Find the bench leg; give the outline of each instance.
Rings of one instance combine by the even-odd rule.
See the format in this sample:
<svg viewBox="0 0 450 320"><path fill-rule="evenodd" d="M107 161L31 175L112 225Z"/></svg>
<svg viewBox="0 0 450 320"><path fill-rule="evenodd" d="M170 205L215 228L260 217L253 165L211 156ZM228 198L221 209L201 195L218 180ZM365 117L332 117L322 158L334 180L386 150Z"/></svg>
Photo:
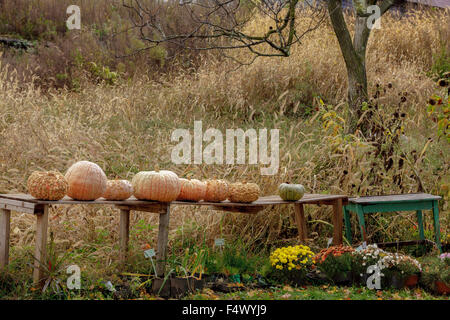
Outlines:
<svg viewBox="0 0 450 320"><path fill-rule="evenodd" d="M11 211L4 209L0 209L0 269L4 268L8 265L9 259L9 251L10 231L10 221Z"/></svg>
<svg viewBox="0 0 450 320"><path fill-rule="evenodd" d="M128 252L129 238L130 213L130 210L121 209L120 212L119 236L119 254L120 264L123 266L126 262Z"/></svg>
<svg viewBox="0 0 450 320"><path fill-rule="evenodd" d="M338 199L334 202L333 207L333 223L334 227L333 240L333 244L335 245L339 245L343 244L343 210L342 199Z"/></svg>
<svg viewBox="0 0 450 320"><path fill-rule="evenodd" d="M34 286L40 286L44 273L44 269L46 265L47 261L46 252L47 240L48 218L48 205L45 205L44 208L43 213L36 215L36 232L35 257L33 275L33 282Z"/></svg>
<svg viewBox="0 0 450 320"><path fill-rule="evenodd" d="M434 226L436 243L441 253L442 253L442 248L440 238L440 233L439 214L438 201L436 200L434 201L433 202L433 212Z"/></svg>
<svg viewBox="0 0 450 320"><path fill-rule="evenodd" d="M361 206L359 205L358 204L356 208L357 212L358 218L363 242L367 242L367 235L366 231L365 220L363 210Z"/></svg>
<svg viewBox="0 0 450 320"><path fill-rule="evenodd" d="M349 211L344 205L343 209L344 219L345 223L346 237L347 240L350 245L352 244L352 233L351 226L350 215Z"/></svg>
<svg viewBox="0 0 450 320"><path fill-rule="evenodd" d="M170 205L167 205L166 212L160 213L159 224L158 242L157 245L158 248L156 256L157 261L156 264L156 272L158 277L162 277L164 274L165 268L166 252L168 240L169 223L170 213Z"/></svg>
<svg viewBox="0 0 450 320"><path fill-rule="evenodd" d="M416 213L418 223L419 233L420 240L424 240L425 239L423 223L423 215L421 210L417 210Z"/></svg>
<svg viewBox="0 0 450 320"><path fill-rule="evenodd" d="M305 217L303 204L299 203L295 203L294 206L295 220L297 225L299 237L301 243L305 243L305 242L307 238L307 229Z"/></svg>

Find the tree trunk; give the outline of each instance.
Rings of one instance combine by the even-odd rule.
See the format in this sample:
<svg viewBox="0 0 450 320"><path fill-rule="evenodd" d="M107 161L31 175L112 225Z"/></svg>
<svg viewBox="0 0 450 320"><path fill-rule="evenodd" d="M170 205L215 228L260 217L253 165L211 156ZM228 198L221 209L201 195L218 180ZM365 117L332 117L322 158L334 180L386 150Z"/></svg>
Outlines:
<svg viewBox="0 0 450 320"><path fill-rule="evenodd" d="M355 22L355 32L353 42L353 46L357 56L358 63L348 68L348 95L350 111L353 114L352 119L357 121L361 117L362 113L361 107L363 102L368 100L367 76L366 71L366 50L370 32L370 30L367 26L367 18L357 16ZM354 121L350 125L349 131L354 131L356 128L356 122Z"/></svg>
<svg viewBox="0 0 450 320"><path fill-rule="evenodd" d="M365 57L367 44L370 33L370 29L367 28L367 18L357 16L355 24L355 35L353 41L352 40L343 15L341 0L328 0L328 12L343 55L346 66L348 79L348 92L349 114L347 121L347 132L354 133L356 129L356 125L361 114L361 109L362 103L368 99L367 80L365 62Z"/></svg>

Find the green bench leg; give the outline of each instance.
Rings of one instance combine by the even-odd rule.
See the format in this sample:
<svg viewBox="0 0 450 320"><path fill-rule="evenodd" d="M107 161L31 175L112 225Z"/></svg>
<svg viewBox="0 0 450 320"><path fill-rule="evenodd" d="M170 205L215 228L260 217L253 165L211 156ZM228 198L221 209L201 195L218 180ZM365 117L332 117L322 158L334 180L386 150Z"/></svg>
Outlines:
<svg viewBox="0 0 450 320"><path fill-rule="evenodd" d="M367 236L366 231L365 220L363 211L362 206L358 205L356 207L359 223L362 237L362 239L363 243L364 241L367 242Z"/></svg>
<svg viewBox="0 0 450 320"><path fill-rule="evenodd" d="M434 227L435 233L436 243L441 253L442 253L442 248L440 238L440 231L439 218L439 214L438 201L436 200L434 201L433 202L433 211Z"/></svg>
<svg viewBox="0 0 450 320"><path fill-rule="evenodd" d="M422 211L421 210L417 210L416 212L417 218L418 223L419 233L420 240L424 240L425 238L424 234L423 219Z"/></svg>
<svg viewBox="0 0 450 320"><path fill-rule="evenodd" d="M352 234L351 227L350 216L349 212L346 207L345 205L343 208L343 211L345 224L346 238L349 244L351 245L352 243Z"/></svg>

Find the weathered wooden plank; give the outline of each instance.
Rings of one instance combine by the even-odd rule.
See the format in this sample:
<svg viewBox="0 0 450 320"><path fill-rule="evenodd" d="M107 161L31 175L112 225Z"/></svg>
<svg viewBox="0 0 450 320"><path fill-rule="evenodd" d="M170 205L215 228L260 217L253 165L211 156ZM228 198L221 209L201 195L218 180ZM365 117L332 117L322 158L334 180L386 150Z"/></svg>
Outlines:
<svg viewBox="0 0 450 320"><path fill-rule="evenodd" d="M156 257L157 261L156 266L156 272L159 278L164 275L166 258L167 254L166 251L167 247L169 227L170 209L170 205L167 205L165 213L161 213L159 220L159 228Z"/></svg>
<svg viewBox="0 0 450 320"><path fill-rule="evenodd" d="M337 199L341 199L345 202L348 197L344 195L309 194L305 194L303 198L298 201L284 201L277 195L261 197L257 200L251 203L233 203L228 201L218 202L219 203L200 201L201 202L175 201L171 202L172 205L205 205L209 206L213 205L222 206L233 206L237 205L242 206L264 206L276 204L291 204L295 203L316 204L330 204L330 201ZM132 196L128 200L118 201L106 200L102 198L92 201L83 201L73 200L67 196L61 200L57 201L52 201L38 200L27 194L0 194L0 203L4 203L4 199L18 200L38 204L52 204L56 205L63 204L102 204L125 205L141 206L144 207L153 204L159 203L161 202L152 201L138 200Z"/></svg>
<svg viewBox="0 0 450 320"><path fill-rule="evenodd" d="M141 206L127 205L115 205L116 208L123 210L128 210L139 211L156 213L160 213L165 212L166 208L167 205L156 203L157 204L152 204L145 206L139 205Z"/></svg>
<svg viewBox="0 0 450 320"><path fill-rule="evenodd" d="M42 280L44 272L45 267L47 262L47 252L46 248L47 242L48 215L48 206L45 206L43 213L39 215L36 215L36 236L35 243L36 241L35 250L34 258L35 256L33 275L33 282L35 286L43 286Z"/></svg>
<svg viewBox="0 0 450 320"><path fill-rule="evenodd" d="M432 201L426 200L428 201L421 201L394 203L387 203L369 204L365 204L361 205L363 213L365 214L369 213L384 212L408 211L424 210L428 210L432 209Z"/></svg>
<svg viewBox="0 0 450 320"><path fill-rule="evenodd" d="M307 239L307 228L303 204L296 203L294 206L294 209L295 221L297 225L299 237L301 243L305 243Z"/></svg>
<svg viewBox="0 0 450 320"><path fill-rule="evenodd" d="M130 210L121 209L120 212L119 235L119 258L122 265L125 264L127 257L128 251L129 237L130 215Z"/></svg>
<svg viewBox="0 0 450 320"><path fill-rule="evenodd" d="M438 200L442 197L424 193L415 193L413 194L408 194L390 195L374 196L370 196L355 198L350 198L349 201L350 203L363 204L368 204L389 203L414 201L431 200Z"/></svg>
<svg viewBox="0 0 450 320"><path fill-rule="evenodd" d="M437 247L436 243L428 239L423 239L425 240L412 240L402 241L392 242L376 243L376 245L380 248L384 248L395 247L400 246L398 247L405 246L416 245L427 244Z"/></svg>
<svg viewBox="0 0 450 320"><path fill-rule="evenodd" d="M339 245L343 243L343 208L342 199L337 199L334 204L333 207L333 224L334 228L333 233L333 244L335 245Z"/></svg>
<svg viewBox="0 0 450 320"><path fill-rule="evenodd" d="M233 212L246 213L255 214L264 209L264 206L237 206L239 205L233 206L220 206L212 205L214 206L210 206L215 210L219 210L222 211Z"/></svg>
<svg viewBox="0 0 450 320"><path fill-rule="evenodd" d="M264 206L280 204L293 204L297 203L312 204L323 204L330 205L334 200L338 199L342 199L347 201L348 197L344 195L335 195L313 194L305 194L303 198L297 201L284 201L277 195L261 197L257 200L251 203L233 203L228 201L218 202L217 203L211 202L203 202L205 201L198 202L178 201L174 201L170 204L177 205L203 205L226 206L258 206L262 205Z"/></svg>
<svg viewBox="0 0 450 320"><path fill-rule="evenodd" d="M2 209L19 212L24 213L34 214L35 213L35 209L32 209L23 207L19 207L7 204L1 204L0 202L0 209Z"/></svg>
<svg viewBox="0 0 450 320"><path fill-rule="evenodd" d="M20 200L10 199L6 198L2 198L0 201L0 203L16 206L17 207L21 207L34 209L36 205L36 204L31 202Z"/></svg>
<svg viewBox="0 0 450 320"><path fill-rule="evenodd" d="M43 200L39 200L35 198L28 194L0 194L0 203L3 203L5 199L17 200L37 204L50 204L54 205L65 204L69 204L73 205L78 204L105 204L142 205L160 203L156 201L139 200L134 197L133 196L126 200L116 201L118 200L107 200L103 198L98 199L93 201L88 201L74 200L67 196L60 200L56 201Z"/></svg>
<svg viewBox="0 0 450 320"><path fill-rule="evenodd" d="M10 222L11 212L10 210L0 209L0 269L2 269L8 265L9 259L9 251L10 231Z"/></svg>

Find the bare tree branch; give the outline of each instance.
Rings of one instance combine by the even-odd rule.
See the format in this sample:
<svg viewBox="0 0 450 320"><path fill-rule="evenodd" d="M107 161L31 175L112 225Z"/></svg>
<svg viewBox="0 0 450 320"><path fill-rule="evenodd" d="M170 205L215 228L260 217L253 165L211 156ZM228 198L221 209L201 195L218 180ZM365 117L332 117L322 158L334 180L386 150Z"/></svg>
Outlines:
<svg viewBox="0 0 450 320"><path fill-rule="evenodd" d="M292 45L299 42L308 33L317 29L326 18L326 14L322 7L318 7L311 16L306 17L311 20L307 28L298 33L296 23L299 18L299 12L307 8L303 4L298 5L301 0L255 0L244 2L240 0L182 0L145 6L142 0L122 0L123 6L129 10L130 19L133 26L127 30L136 30L141 40L146 41L149 45L135 51L140 52L165 43L169 43L183 49L200 50L214 50L247 49L253 54L260 56L278 56L285 57L289 56ZM246 31L256 15L266 16L270 24L269 30L262 30L256 34ZM189 28L180 32L170 27L168 12L174 12L174 10L181 14ZM121 55L124 57L135 54L135 52L127 55Z"/></svg>

